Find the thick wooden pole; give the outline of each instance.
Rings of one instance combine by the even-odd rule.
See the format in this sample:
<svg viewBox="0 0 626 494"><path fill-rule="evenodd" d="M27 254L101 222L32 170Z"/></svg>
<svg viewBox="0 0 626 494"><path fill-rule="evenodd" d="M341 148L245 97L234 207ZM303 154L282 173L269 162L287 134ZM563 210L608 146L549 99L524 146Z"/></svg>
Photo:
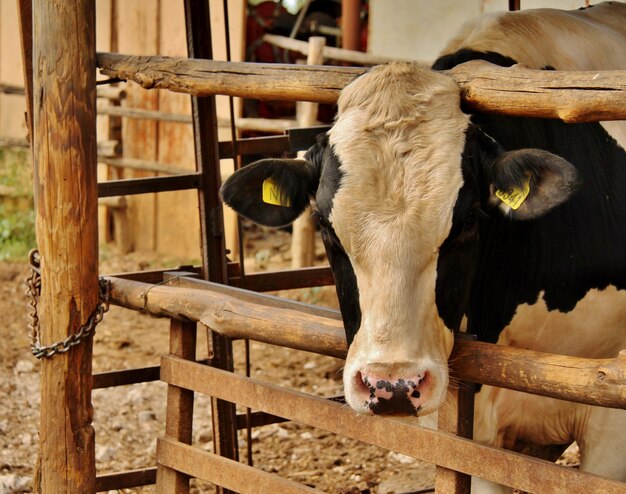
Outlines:
<svg viewBox="0 0 626 494"><path fill-rule="evenodd" d="M48 346L78 331L96 307L98 299L98 262L96 152L95 31L95 8L93 0L35 0L33 4L33 21L34 109L33 113L34 187L36 210L36 233L41 256L42 288L39 310L41 325L41 343ZM41 405L40 450L34 491L44 493L89 493L95 490L94 430L92 426L91 385L92 339L87 339L63 354L57 354L41 363Z"/></svg>
<svg viewBox="0 0 626 494"><path fill-rule="evenodd" d="M626 70L601 71L555 71L537 70L516 66L504 68L482 61L471 61L446 72L458 83L462 91L462 100L470 110L542 118L558 118L569 123L626 119ZM104 74L134 81L146 88L165 89L197 95L222 94L255 99L309 101L324 103L335 103L342 88L367 69L362 68L226 62L159 57L132 56L106 53L99 53L98 64Z"/></svg>

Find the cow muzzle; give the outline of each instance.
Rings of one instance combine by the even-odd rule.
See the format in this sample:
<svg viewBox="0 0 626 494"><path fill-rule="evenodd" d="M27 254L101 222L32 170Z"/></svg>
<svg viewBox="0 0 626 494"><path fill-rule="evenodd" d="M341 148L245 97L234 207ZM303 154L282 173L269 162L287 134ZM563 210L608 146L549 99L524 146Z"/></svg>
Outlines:
<svg viewBox="0 0 626 494"><path fill-rule="evenodd" d="M402 365L394 364L388 365L375 363L365 365L353 375L347 387L346 397L350 405L358 411L376 414L414 416L429 413L439 407L442 397L441 388L444 384L441 378L436 378L436 372L425 366Z"/></svg>

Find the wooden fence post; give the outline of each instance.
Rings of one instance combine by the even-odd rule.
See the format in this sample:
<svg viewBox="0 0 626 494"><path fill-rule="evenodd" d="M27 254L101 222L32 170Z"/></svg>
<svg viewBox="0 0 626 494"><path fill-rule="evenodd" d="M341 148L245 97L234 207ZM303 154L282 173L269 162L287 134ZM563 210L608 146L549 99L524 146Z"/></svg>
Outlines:
<svg viewBox="0 0 626 494"><path fill-rule="evenodd" d="M36 209L36 230L41 258L42 287L39 308L41 345L49 345L65 339L78 331L96 308L98 300L98 255L96 158L95 7L93 0L33 0L33 63L34 193ZM41 370L41 405L40 446L34 492L53 493L89 493L95 491L95 445L91 403L92 369L92 338L88 338L66 352L43 360Z"/></svg>
<svg viewBox="0 0 626 494"><path fill-rule="evenodd" d="M311 216L311 209L307 208L303 214L293 223L292 232L292 243L291 247L292 259L292 268L299 268L313 265L315 254L315 238L316 226ZM319 104L310 102L298 102L297 107L297 119L299 127L309 127L317 124L317 113ZM307 58L307 65L323 65L323 52L325 45L325 37L311 37L309 40L309 52ZM301 156L305 153L298 153Z"/></svg>

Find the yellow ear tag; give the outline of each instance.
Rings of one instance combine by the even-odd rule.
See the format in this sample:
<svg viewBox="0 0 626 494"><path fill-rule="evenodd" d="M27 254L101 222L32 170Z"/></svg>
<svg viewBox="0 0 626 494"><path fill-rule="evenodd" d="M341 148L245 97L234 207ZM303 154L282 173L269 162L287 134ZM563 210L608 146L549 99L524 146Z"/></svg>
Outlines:
<svg viewBox="0 0 626 494"><path fill-rule="evenodd" d="M527 197L530 191L530 180L527 180L525 184L523 189L518 188L514 187L507 192L500 190L496 190L495 195L498 198L512 209L516 210L520 207Z"/></svg>
<svg viewBox="0 0 626 494"><path fill-rule="evenodd" d="M268 178L263 181L262 192L262 199L264 203L285 207L291 207L291 202L289 197L285 197L278 186L271 178Z"/></svg>

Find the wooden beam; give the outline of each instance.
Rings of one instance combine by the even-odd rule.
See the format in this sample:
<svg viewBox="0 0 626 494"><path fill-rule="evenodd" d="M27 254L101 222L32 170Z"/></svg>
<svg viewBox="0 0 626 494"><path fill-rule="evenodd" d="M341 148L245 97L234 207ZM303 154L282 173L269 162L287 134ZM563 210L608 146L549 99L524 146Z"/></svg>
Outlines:
<svg viewBox="0 0 626 494"><path fill-rule="evenodd" d="M200 96L220 94L267 100L309 101L325 103L335 103L338 96L339 91L355 77L363 73L365 69L355 68L312 66L301 66L285 64L263 64L239 62L225 62L210 60L155 56L133 56L108 53L98 53L98 63L102 73L111 76L133 81L148 89L165 89Z"/></svg>
<svg viewBox="0 0 626 494"><path fill-rule="evenodd" d="M357 76L366 72L362 68L243 63L178 58L134 56L99 53L98 64L104 74L134 81L148 89L153 88L189 93L199 96L222 94L256 99L308 101L323 103L335 103L342 88ZM503 114L547 118L560 118L567 122L576 122L626 119L626 71L553 71L535 70L516 66L504 68L481 61L473 61L446 72L461 86L463 100L470 109Z"/></svg>
<svg viewBox="0 0 626 494"><path fill-rule="evenodd" d="M260 410L304 424L349 437L467 474L473 475L529 492L564 492L563 486L567 486L568 494L596 492L616 494L624 492L624 483L575 470L513 452L499 449L456 436L447 432L421 427L415 421L372 415L358 414L344 405L321 398L238 375L170 356L162 358L162 379L170 384L231 401L256 410Z"/></svg>
<svg viewBox="0 0 626 494"><path fill-rule="evenodd" d="M169 385L167 392L166 417L165 432L166 436L180 442L188 444L192 443L194 392L178 387ZM184 322L172 319L170 323L170 354L185 359L194 360L196 352L196 324L189 322ZM187 494L189 490L189 476L167 467L160 462L157 473L157 494Z"/></svg>
<svg viewBox="0 0 626 494"><path fill-rule="evenodd" d="M98 273L98 254L96 156L95 7L93 0L34 0L33 5L33 61L34 67L33 104L34 193L36 209L36 231L41 259L42 289L39 309L41 344L49 345L65 339L79 330L96 308L99 294ZM43 493L86 493L95 491L95 449L91 399L92 367L92 339L88 338L67 352L41 361L41 400L40 449L33 490Z"/></svg>
<svg viewBox="0 0 626 494"><path fill-rule="evenodd" d="M309 205L305 210L292 224L291 252L292 258L291 263L291 267L295 269L303 267L308 267L313 265L315 258L315 251L316 229L317 222ZM298 102L296 105L296 116L299 127L311 127L319 125L318 118L319 103L311 102ZM323 50L325 46L325 38L320 36L314 36L309 38L308 46L309 50L306 61L307 65L323 65ZM306 152L301 150L297 156L302 159Z"/></svg>
<svg viewBox="0 0 626 494"><path fill-rule="evenodd" d="M144 311L158 317L171 317L201 322L215 331L233 338L245 338L287 347L345 359L347 348L342 322L334 318L304 312L291 305L280 310L274 303L267 303L264 297L250 292L244 297L230 295L222 292L146 284L118 278L109 278L112 285L112 300L118 305ZM496 386L594 405L626 409L626 350L616 359L589 359L549 354L511 347L457 339L450 361L451 373L457 379Z"/></svg>
<svg viewBox="0 0 626 494"><path fill-rule="evenodd" d="M157 442L157 459L160 464L195 477L243 494L271 493L292 494L322 494L322 491L317 490L268 472L231 460L167 438L159 438Z"/></svg>
<svg viewBox="0 0 626 494"><path fill-rule="evenodd" d="M506 68L496 66L484 61L472 61L453 68L449 73L456 81L462 89L462 99L467 108L473 111L493 112L518 116L560 119L568 123L626 119L626 71L572 71L532 70L519 65Z"/></svg>
<svg viewBox="0 0 626 494"><path fill-rule="evenodd" d="M389 57L379 56L357 51L327 46L323 48L323 58L349 63L360 66L369 66L383 64L400 60ZM264 41L278 47L300 53L304 55L308 55L309 49L308 42L273 34L266 34L262 37Z"/></svg>

